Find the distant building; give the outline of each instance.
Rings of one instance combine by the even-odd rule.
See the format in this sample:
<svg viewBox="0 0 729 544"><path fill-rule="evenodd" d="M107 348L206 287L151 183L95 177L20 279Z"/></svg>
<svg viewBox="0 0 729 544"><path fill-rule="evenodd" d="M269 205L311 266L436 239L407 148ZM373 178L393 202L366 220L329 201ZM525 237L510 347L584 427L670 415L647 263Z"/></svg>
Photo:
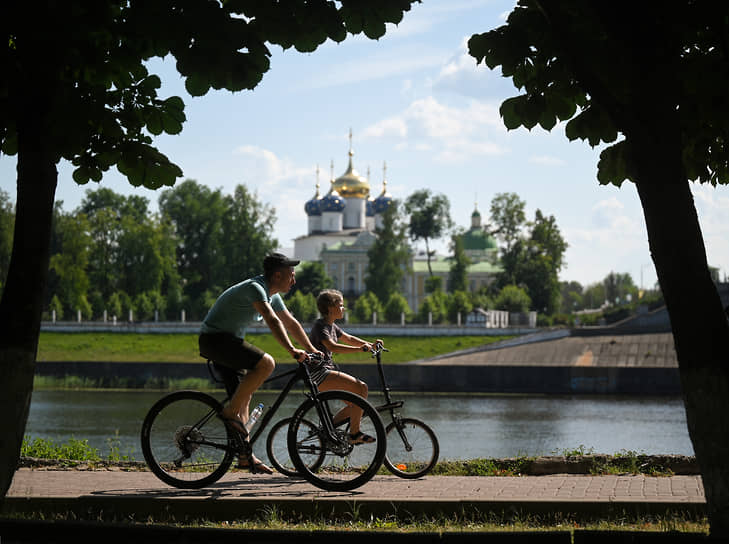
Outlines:
<svg viewBox="0 0 729 544"><path fill-rule="evenodd" d="M295 239L294 258L307 261L318 261L323 249L354 242L359 235L364 232L373 234L376 228L382 226L382 215L392 201L392 197L387 191L387 181L383 178L383 190L377 198L370 198L370 185L368 179L358 174L353 166L353 155L350 131L350 144L348 168L339 178L333 179L333 164L330 190L322 198L319 193L318 168L317 177L316 193L305 205L308 222L307 234Z"/></svg>
<svg viewBox="0 0 729 544"><path fill-rule="evenodd" d="M463 234L462 238L465 253L473 263L483 262L486 261L496 265L498 258L498 248L495 240L481 224L481 216L476 204L473 212L471 216L471 228Z"/></svg>
<svg viewBox="0 0 729 544"><path fill-rule="evenodd" d="M383 215L392 201L392 197L387 191L386 167L383 168L382 192L375 198L371 198L369 179L357 173L353 166L353 155L350 132L349 160L347 170L339 177L334 179L332 170L329 191L321 197L317 168L316 193L304 206L308 223L307 234L295 239L294 258L304 261L319 261L323 263L326 273L333 279L335 288L347 296L358 296L366 290L365 279L369 260L367 253L376 240L375 229L382 226ZM472 263L467 270L469 289L475 291L490 283L501 269L498 263L496 242L481 225L480 214L476 208L471 217L471 228L463 234L464 248ZM425 297L425 281L429 274L426 259L422 256L412 255L407 272L401 282L400 290L413 310L417 310ZM431 259L433 274L443 278L443 287L446 288L451 262L450 258L437 256Z"/></svg>

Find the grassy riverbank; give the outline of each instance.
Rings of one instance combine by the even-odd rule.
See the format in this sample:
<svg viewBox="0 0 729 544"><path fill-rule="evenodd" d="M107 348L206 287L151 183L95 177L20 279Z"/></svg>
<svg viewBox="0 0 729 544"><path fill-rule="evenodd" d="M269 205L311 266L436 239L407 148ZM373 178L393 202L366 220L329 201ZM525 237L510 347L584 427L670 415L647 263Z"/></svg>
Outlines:
<svg viewBox="0 0 729 544"><path fill-rule="evenodd" d="M71 333L41 332L37 360L42 361L176 362L200 362L196 334L148 334L126 333ZM383 338L390 352L383 354L383 363L402 363L496 342L511 337L501 336L390 337ZM251 335L250 341L280 361L290 361L290 357L270 334ZM336 356L338 362L346 363L375 361L365 354L356 353Z"/></svg>

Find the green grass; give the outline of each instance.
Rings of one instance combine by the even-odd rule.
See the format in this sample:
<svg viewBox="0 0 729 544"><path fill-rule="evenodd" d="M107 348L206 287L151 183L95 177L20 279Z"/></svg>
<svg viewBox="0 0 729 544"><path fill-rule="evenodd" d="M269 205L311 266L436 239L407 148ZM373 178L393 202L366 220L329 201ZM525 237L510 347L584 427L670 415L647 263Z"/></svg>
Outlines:
<svg viewBox="0 0 729 544"><path fill-rule="evenodd" d="M92 464L104 461L115 463L132 460L132 452L122 452L120 438L117 430L115 435L106 439L107 452L104 457L99 450L89 445L86 439L69 438L66 442L60 443L51 439L41 438L32 438L27 435L23 438L20 456L53 461L57 461L61 464L72 464L76 462L83 462Z"/></svg>
<svg viewBox="0 0 729 544"><path fill-rule="evenodd" d="M347 533L360 531L398 533L424 533L527 532L545 532L556 531L573 533L577 530L619 531L709 534L709 525L706 517L679 512L670 512L660 515L649 515L620 511L590 515L565 512L537 515L509 509L499 512L465 508L459 514L425 515L400 511L395 514L375 516L363 514L354 502L350 511L339 514L327 513L305 514L280 510L275 506L263 505L256 514L231 518L227 520L213 520L205 518L203 513L196 516L177 515L169 509L154 515L117 515L113 511L88 509L63 512L29 512L6 515L11 518L54 521L64 520L118 523L142 526L161 526L272 531L339 531Z"/></svg>
<svg viewBox="0 0 729 544"><path fill-rule="evenodd" d="M37 361L176 362L200 362L196 334L147 334L125 333L73 333L41 332ZM390 352L383 354L383 363L402 363L496 342L511 337L499 336L445 336L441 337L382 337ZM249 335L249 340L281 362L286 362L292 359L270 334ZM366 362L375 362L365 353L337 354L335 360L343 363Z"/></svg>
<svg viewBox="0 0 729 544"><path fill-rule="evenodd" d="M152 377L141 383L135 378L111 376L97 378L68 375L61 377L35 375L33 385L33 390L73 390L114 389L119 390L140 389L163 391L190 389L201 391L222 391L222 385L214 383L209 379L191 378L180 378Z"/></svg>

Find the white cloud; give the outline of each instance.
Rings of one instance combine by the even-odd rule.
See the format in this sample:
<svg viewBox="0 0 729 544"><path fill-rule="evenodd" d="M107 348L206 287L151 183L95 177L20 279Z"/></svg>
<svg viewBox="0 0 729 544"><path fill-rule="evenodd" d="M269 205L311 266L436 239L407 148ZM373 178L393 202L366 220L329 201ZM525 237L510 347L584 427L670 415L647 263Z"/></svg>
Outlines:
<svg viewBox="0 0 729 544"><path fill-rule="evenodd" d="M470 35L462 38L461 42L457 50L441 67L439 72L429 83L434 91L443 91L476 98L495 97L502 99L507 96L516 94L516 90L509 79L503 78L498 70L491 70L482 63L477 65L476 59L469 54L468 47Z"/></svg>
<svg viewBox="0 0 729 544"><path fill-rule="evenodd" d="M307 175L311 176L309 169L297 167L288 159L279 157L272 151L253 145L241 145L232 152L241 159L237 166L242 169L247 179L265 182L268 185L277 185L283 181L297 180Z"/></svg>
<svg viewBox="0 0 729 544"><path fill-rule="evenodd" d="M641 272L645 273L645 285L652 285L655 280L655 273L651 266L643 270L635 263L649 263L647 236L644 223L637 217L630 217L624 204L615 196L600 201L591 208L591 216L588 221L589 226L568 226L563 229L564 236L569 245L565 255L567 267L561 274L562 278L574 279L584 284L593 283L606 275L611 271L630 274L635 282L639 283Z"/></svg>
<svg viewBox="0 0 729 544"><path fill-rule="evenodd" d="M397 115L378 121L363 130L363 139L391 138L396 140L395 148L399 150L411 149L418 150L436 150L435 160L442 162L455 162L462 161L474 156L486 156L501 155L507 151L505 146L488 138L489 133L498 130L502 135L504 131L495 105L468 99L464 105L450 106L440 102L434 97L430 96L412 102L404 111ZM458 104L464 104L462 99Z"/></svg>
<svg viewBox="0 0 729 544"><path fill-rule="evenodd" d="M623 213L625 206L615 197L610 198L599 202L592 207L592 222L594 226L600 229L610 229L624 222L627 217Z"/></svg>

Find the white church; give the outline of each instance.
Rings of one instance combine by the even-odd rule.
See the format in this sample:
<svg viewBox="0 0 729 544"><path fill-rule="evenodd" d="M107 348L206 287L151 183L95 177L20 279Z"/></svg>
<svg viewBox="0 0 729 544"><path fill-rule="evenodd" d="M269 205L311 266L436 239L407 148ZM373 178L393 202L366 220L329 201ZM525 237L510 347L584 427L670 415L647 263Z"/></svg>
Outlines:
<svg viewBox="0 0 729 544"><path fill-rule="evenodd" d="M351 132L348 168L340 177L333 179L333 164L331 170L330 189L324 196L320 196L319 172L317 167L316 194L304 204L308 225L307 234L294 239L294 258L303 261L321 261L334 283L334 287L348 297L362 294L366 289L365 280L368 262L367 253L376 239L375 230L382 226L383 215L394 198L387 191L386 166L383 166L382 192L375 198L370 197L370 184L367 178L358 174L353 165L352 137ZM469 286L472 292L491 282L500 268L496 260L496 242L481 228L479 212L475 209L472 219L471 229L465 235L466 249L473 249L469 255L473 263L468 269ZM399 289L415 312L425 296L425 281L429 274L425 259L413 254L407 271ZM430 261L434 274L442 277L444 289L450 266L448 258L440 257Z"/></svg>

